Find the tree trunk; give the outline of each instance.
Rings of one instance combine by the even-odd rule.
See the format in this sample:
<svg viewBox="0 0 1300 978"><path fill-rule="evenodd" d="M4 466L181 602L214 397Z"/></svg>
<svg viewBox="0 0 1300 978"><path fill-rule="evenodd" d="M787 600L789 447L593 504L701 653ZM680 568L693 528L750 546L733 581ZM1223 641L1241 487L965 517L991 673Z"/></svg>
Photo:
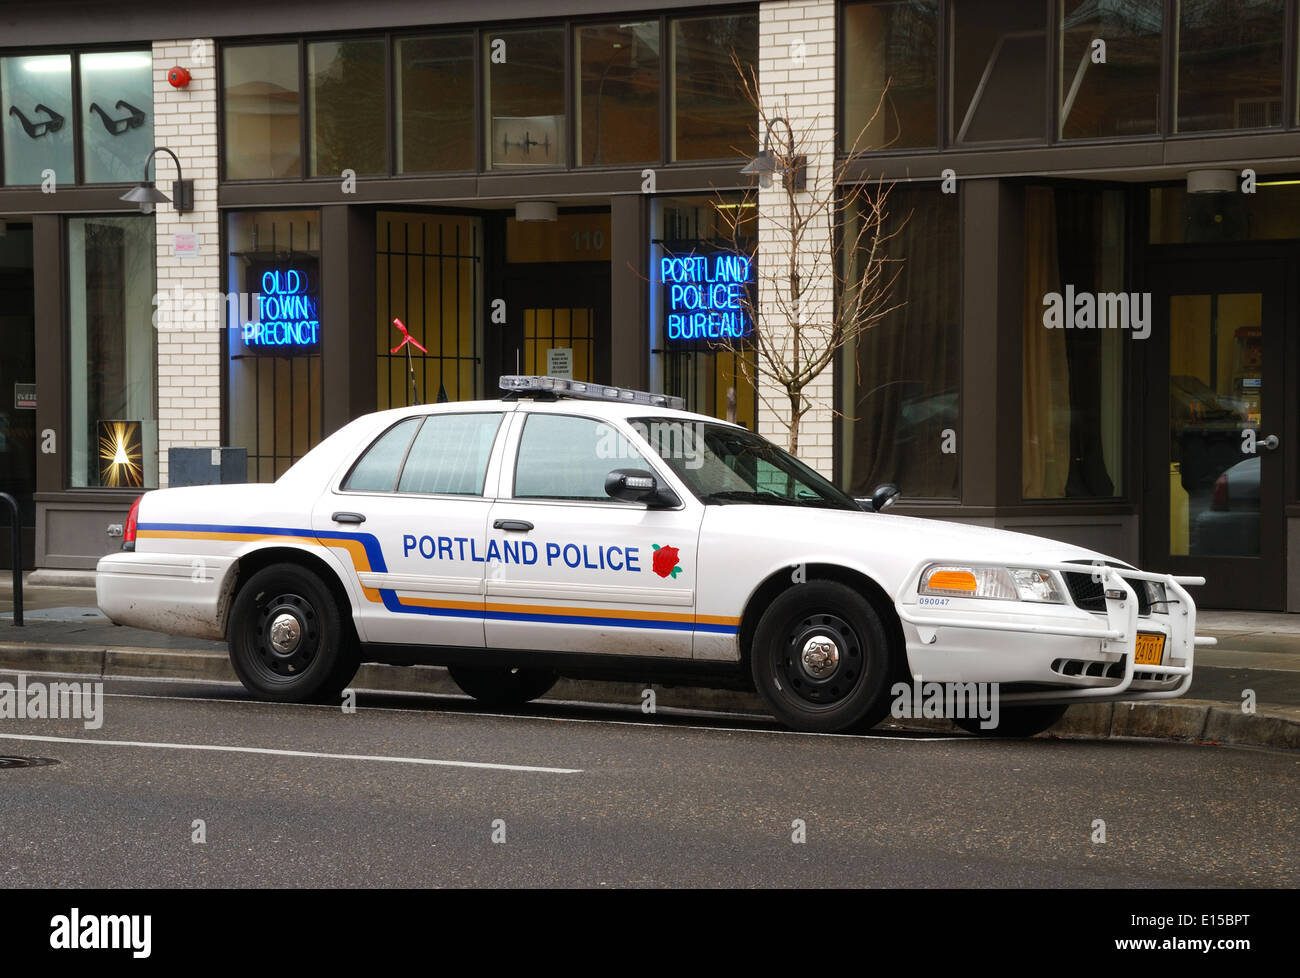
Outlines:
<svg viewBox="0 0 1300 978"><path fill-rule="evenodd" d="M789 447L790 454L798 456L799 429L803 411L802 406L802 393L789 393L791 412Z"/></svg>

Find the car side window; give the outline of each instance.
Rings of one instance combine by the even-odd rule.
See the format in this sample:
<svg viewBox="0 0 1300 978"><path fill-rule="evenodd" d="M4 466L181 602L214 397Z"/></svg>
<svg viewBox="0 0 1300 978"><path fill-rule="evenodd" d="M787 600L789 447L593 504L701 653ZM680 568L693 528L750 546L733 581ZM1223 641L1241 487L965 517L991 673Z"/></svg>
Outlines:
<svg viewBox="0 0 1300 978"><path fill-rule="evenodd" d="M376 440L355 465L342 484L343 490L391 492L396 487L401 466L416 431L422 419L414 417L402 421L386 431Z"/></svg>
<svg viewBox="0 0 1300 978"><path fill-rule="evenodd" d="M482 495L487 470L496 436L502 417L501 413L465 414L429 415L412 444L398 483L398 491L429 494Z"/></svg>
<svg viewBox="0 0 1300 978"><path fill-rule="evenodd" d="M514 482L514 497L607 502L613 501L605 491L605 480L610 471L623 468L653 470L643 455L613 426L595 419L564 415L534 413L527 416L518 448Z"/></svg>

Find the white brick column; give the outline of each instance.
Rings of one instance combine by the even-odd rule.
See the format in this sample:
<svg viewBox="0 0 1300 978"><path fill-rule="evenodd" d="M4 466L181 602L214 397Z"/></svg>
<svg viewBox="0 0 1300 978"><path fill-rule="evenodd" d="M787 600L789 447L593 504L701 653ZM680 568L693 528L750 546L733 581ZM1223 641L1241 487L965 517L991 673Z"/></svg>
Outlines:
<svg viewBox="0 0 1300 978"><path fill-rule="evenodd" d="M811 193L824 193L833 176L835 136L835 39L836 5L834 0L774 0L760 5L759 34L759 81L762 104L768 118L786 117L794 132L798 152L808 156L807 182ZM778 179L769 190L760 191L758 213L760 303L758 327L776 344L791 333L784 316L777 315L769 298L773 289L788 289L789 231L781 231L787 208L785 192ZM826 476L833 476L834 391L832 369L828 367L805 391L811 407L800 422L798 455ZM808 228L802 248L801 276L805 294L801 306L806 321L828 320L833 313L834 289L831 242L827 223ZM765 380L759 384L760 414L759 431L779 444L789 445L789 400L782 389ZM785 128L779 124L773 130L773 140L786 140Z"/></svg>
<svg viewBox="0 0 1300 978"><path fill-rule="evenodd" d="M168 147L179 157L185 179L195 180L194 209L181 216L171 204L160 205L155 212L157 244L158 341L159 485L167 486L169 447L220 445L220 370L225 306L214 298L225 291L220 281L219 222L217 207L217 105L214 41L183 39L153 43L155 145ZM157 187L170 196L177 169L169 156L160 152L155 158ZM173 257L173 236L180 233L197 233L200 253L194 257ZM192 77L187 87L177 89L168 82L167 73L173 66L187 67Z"/></svg>

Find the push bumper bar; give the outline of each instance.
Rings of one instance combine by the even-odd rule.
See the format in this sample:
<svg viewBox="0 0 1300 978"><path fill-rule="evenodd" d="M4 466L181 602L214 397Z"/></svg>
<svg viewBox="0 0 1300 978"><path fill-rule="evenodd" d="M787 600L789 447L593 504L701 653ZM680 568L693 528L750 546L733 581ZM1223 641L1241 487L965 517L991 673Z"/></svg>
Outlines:
<svg viewBox="0 0 1300 978"><path fill-rule="evenodd" d="M938 641L938 629L959 628L1094 639L1118 644L1123 652L1124 675L1113 685L999 694L1000 703L1033 704L1169 699L1185 695L1192 682L1195 647L1216 645L1216 638L1195 635L1196 607L1185 587L1205 585L1204 577L1178 576L1123 569L1105 565L1032 561L1033 568L1066 573L1090 572L1100 576L1106 601L1106 628L1008 621L918 613L916 604L894 603L901 620L917 628L927 645ZM1135 662L1139 625L1137 595L1129 580L1151 581L1163 584L1177 608L1167 614L1169 632L1162 660L1183 659L1184 665L1140 665ZM1182 678L1173 690L1129 690L1134 681L1158 677L1178 676ZM954 562L943 558L922 560L908 578L903 595L915 595L921 574L933 564ZM974 566L1005 567L1006 563L976 562Z"/></svg>

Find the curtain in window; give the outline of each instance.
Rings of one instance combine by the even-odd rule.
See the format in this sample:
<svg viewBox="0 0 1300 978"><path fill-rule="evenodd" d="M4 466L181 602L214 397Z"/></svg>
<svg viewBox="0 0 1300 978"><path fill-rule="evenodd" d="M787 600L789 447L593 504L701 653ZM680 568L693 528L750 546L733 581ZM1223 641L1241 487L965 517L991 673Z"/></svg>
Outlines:
<svg viewBox="0 0 1300 978"><path fill-rule="evenodd" d="M1055 198L1052 188L1034 188L1026 190L1025 224L1026 240L1026 285L1023 324L1023 439L1022 496L1027 499L1063 497L1069 472L1070 420L1069 378L1064 330L1046 328L1043 323L1044 296L1061 290L1057 241Z"/></svg>

